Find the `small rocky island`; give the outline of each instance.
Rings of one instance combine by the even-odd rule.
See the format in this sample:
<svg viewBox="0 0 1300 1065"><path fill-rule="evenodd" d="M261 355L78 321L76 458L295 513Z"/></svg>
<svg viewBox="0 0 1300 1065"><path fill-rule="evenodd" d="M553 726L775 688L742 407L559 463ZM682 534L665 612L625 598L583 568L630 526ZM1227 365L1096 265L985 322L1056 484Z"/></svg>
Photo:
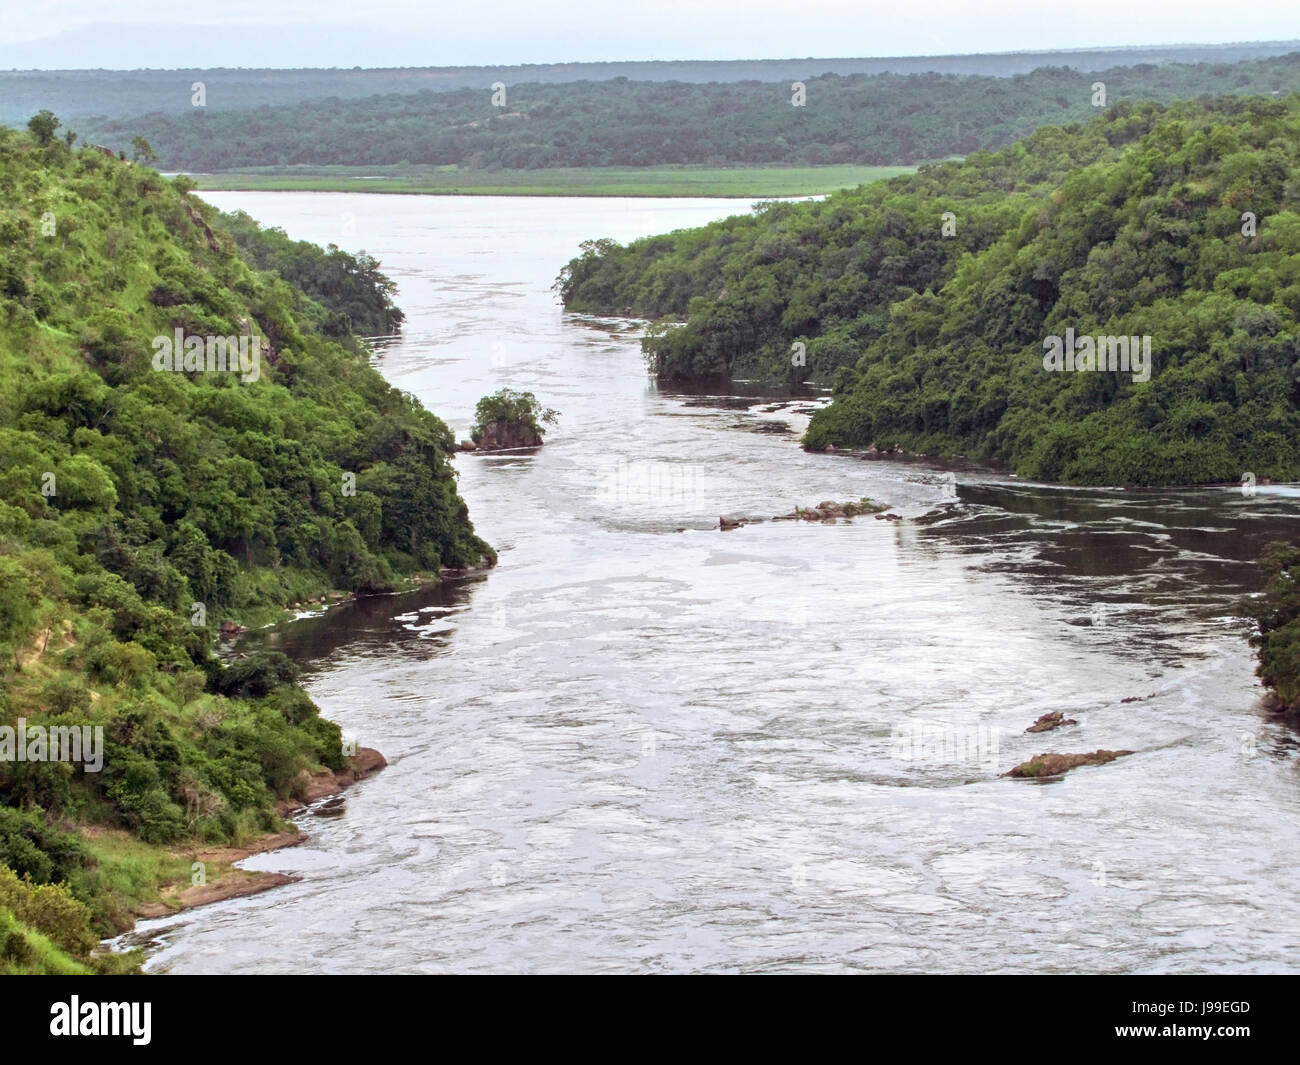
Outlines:
<svg viewBox="0 0 1300 1065"><path fill-rule="evenodd" d="M461 451L499 451L540 447L544 442L543 437L549 427L558 421L558 412L542 406L533 393L502 389L497 392L482 398L476 406L476 418L469 441L461 441L458 446Z"/></svg>

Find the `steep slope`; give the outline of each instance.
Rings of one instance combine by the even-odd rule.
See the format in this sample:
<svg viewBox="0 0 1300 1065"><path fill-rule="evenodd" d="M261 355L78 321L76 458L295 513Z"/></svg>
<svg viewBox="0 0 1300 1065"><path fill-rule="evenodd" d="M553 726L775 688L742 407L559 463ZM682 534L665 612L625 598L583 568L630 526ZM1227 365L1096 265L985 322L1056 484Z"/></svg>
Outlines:
<svg viewBox="0 0 1300 1065"><path fill-rule="evenodd" d="M303 792L311 772L346 765L338 728L320 717L283 655L256 656L225 667L212 654L220 626L270 617L286 603L333 590L366 594L495 558L468 520L448 458L454 442L447 427L412 398L386 385L353 338L328 339L311 324L337 321L338 311L245 264L214 210L151 170L52 141L0 130L0 583L0 866L0 905L0 971L75 971L119 964L88 954L98 936L129 924L131 908L190 867L165 846L245 840L280 826L276 804ZM59 760L36 732L58 725L103 738L96 756ZM176 365L165 358L180 339Z"/></svg>

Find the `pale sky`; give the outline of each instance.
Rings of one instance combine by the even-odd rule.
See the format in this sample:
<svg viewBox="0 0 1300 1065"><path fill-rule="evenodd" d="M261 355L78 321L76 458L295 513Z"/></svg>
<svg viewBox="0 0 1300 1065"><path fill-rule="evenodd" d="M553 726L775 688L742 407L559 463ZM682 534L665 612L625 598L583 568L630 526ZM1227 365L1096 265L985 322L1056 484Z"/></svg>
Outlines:
<svg viewBox="0 0 1300 1065"><path fill-rule="evenodd" d="M209 0L191 4L153 0L0 0L0 68L18 67L433 66L660 59L732 59L925 55L1168 44L1284 40L1300 37L1300 0L1259 0L1235 5L1216 0L1080 0L1064 5L1041 0L617 0L239 0Z"/></svg>

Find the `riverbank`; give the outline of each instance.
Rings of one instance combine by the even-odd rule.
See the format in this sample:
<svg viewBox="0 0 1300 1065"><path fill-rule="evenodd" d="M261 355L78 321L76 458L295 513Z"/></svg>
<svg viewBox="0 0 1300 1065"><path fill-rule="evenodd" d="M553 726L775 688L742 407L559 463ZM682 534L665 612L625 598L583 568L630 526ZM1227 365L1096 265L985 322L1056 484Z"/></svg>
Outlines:
<svg viewBox="0 0 1300 1065"><path fill-rule="evenodd" d="M288 874L265 871L250 871L237 868L237 863L260 854L301 845L311 837L289 822L287 828L257 837L242 845L225 845L190 851L156 847L153 884L140 885L130 912L131 918L119 934L131 933L136 920L163 917L216 902L254 895L301 879ZM339 795L348 788L388 766L382 753L371 748L358 748L347 768L337 771L324 770L305 776L297 790L299 798L282 801L276 810L282 818L305 810L313 804ZM99 830L87 834L104 846L148 847L123 832Z"/></svg>
<svg viewBox="0 0 1300 1065"><path fill-rule="evenodd" d="M814 196L916 171L914 166L837 166L718 168L688 166L559 168L539 170L471 170L454 167L355 167L333 166L265 167L192 176L201 191L310 191L492 196L761 198Z"/></svg>

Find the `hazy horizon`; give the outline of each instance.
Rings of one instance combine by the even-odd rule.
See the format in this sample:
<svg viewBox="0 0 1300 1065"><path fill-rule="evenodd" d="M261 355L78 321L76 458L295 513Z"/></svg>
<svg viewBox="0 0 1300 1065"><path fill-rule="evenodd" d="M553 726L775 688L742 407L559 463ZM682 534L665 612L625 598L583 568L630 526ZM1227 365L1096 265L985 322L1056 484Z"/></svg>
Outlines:
<svg viewBox="0 0 1300 1065"><path fill-rule="evenodd" d="M1098 0L1083 14L1068 10L1042 10L1035 0L1014 0L996 12L952 9L948 0L917 0L904 10L865 11L851 0L810 0L795 12L779 0L749 0L745 3L627 0L612 18L608 7L589 0L575 0L556 10L518 0L499 0L490 6L457 4L415 10L401 0L373 0L365 20L357 20L354 6L335 0L283 0L275 5L241 0L207 6L204 22L176 22L173 5L156 0L137 0L106 19L101 5L82 0L23 3L0 0L0 70L259 68L301 69L552 65L600 62L722 61L780 59L902 58L1231 45L1296 41L1297 27L1292 4L1272 0L1227 14L1220 8L1189 9L1170 0ZM772 39L788 42L783 55L773 55Z"/></svg>
<svg viewBox="0 0 1300 1065"><path fill-rule="evenodd" d="M1200 48L1227 48L1251 46L1294 45L1300 52L1300 37L1271 39L1207 41L1171 41L1146 44L1090 45L953 52L930 52L875 54L759 55L730 58L687 56L666 58L576 59L507 62L346 65L303 65L299 66L206 64L192 64L176 66L63 66L0 66L0 72L110 71L117 72L210 69L242 70L263 69L306 70L400 70L476 68L490 70L495 68L577 66L605 64L636 64L830 62L905 59L953 59L1026 55L1057 55L1069 53L1102 53ZM185 27L188 32L212 28Z"/></svg>

